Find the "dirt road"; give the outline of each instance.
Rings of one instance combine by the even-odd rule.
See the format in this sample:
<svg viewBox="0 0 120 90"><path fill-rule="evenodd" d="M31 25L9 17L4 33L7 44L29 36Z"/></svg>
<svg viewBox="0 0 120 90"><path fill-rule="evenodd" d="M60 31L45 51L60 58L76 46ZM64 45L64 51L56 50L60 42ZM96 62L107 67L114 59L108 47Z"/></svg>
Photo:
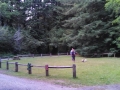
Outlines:
<svg viewBox="0 0 120 90"><path fill-rule="evenodd" d="M112 85L98 86L86 86L77 88L63 87L65 86L54 85L49 83L33 80L25 79L16 77L3 74L0 74L0 90L120 90L120 84L116 85Z"/></svg>

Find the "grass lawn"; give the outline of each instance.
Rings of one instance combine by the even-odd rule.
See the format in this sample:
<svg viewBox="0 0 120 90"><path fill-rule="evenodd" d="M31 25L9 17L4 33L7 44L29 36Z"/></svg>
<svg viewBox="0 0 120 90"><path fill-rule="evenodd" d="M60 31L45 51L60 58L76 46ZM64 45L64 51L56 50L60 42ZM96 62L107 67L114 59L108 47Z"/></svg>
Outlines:
<svg viewBox="0 0 120 90"><path fill-rule="evenodd" d="M0 68L0 73L3 73L16 76L23 77L40 80L46 81L52 83L64 85L76 86L81 85L100 85L113 84L120 83L120 58L109 57L103 58L87 58L87 62L81 62L82 57L76 57L76 63L75 61L76 67L76 72L77 78L73 78L72 74L72 70L71 68L63 69L49 69L49 75L51 76L46 77L45 73L45 69L44 68L34 67L32 69L32 74L28 74L27 67L25 66L19 66L19 68L18 72L14 72L14 64L10 64L9 66L9 70L6 70L6 64L4 63L2 63L2 68ZM43 66L47 64L50 66L72 66L72 64L75 64L71 61L71 57L69 56L55 56L57 57L51 56L53 57L41 57L29 58L31 57L25 58L21 58L21 60L12 60L8 62L16 62L24 64L32 63L30 64L34 65L43 65Z"/></svg>

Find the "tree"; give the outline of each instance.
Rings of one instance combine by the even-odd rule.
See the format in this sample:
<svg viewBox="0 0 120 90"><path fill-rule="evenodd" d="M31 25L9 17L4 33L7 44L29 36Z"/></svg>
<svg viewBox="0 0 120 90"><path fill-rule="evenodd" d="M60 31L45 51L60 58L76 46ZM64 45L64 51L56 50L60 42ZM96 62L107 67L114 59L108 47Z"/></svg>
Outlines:
<svg viewBox="0 0 120 90"><path fill-rule="evenodd" d="M0 25L0 53L5 53L14 51L13 50L13 40L12 36L13 34L9 32L8 27L1 27Z"/></svg>
<svg viewBox="0 0 120 90"><path fill-rule="evenodd" d="M11 6L9 2L5 3L7 2L1 2L0 0L0 18L1 26L9 25L12 26L13 21L12 23L13 19L12 16L17 16L19 13L17 11L13 10L13 6Z"/></svg>
<svg viewBox="0 0 120 90"><path fill-rule="evenodd" d="M46 53L55 52L55 50L59 52L64 52L69 51L71 47L74 47L77 51L79 53L82 55L87 55L91 54L94 55L94 53L113 52L120 52L119 47L120 49L119 28L119 0L107 0L107 2L104 0L43 0L45 1L39 0L1 0L0 5L0 25L8 28L6 29L10 34L10 36L16 36L10 41L14 41L12 46L14 50L18 50L20 54L21 53L25 52L36 53ZM5 34L5 39L7 35ZM4 38L1 38L1 42L2 40ZM5 43L4 41L0 43Z"/></svg>
<svg viewBox="0 0 120 90"><path fill-rule="evenodd" d="M114 16L113 19L114 17L113 23L120 23L120 15L119 17L120 11L119 13L120 7L119 8L120 4L120 0L107 0L107 3L105 5L106 10L111 13L112 16Z"/></svg>
<svg viewBox="0 0 120 90"><path fill-rule="evenodd" d="M65 14L67 18L64 22L63 26L65 30L64 33L64 39L69 47L75 47L80 54L83 55L90 55L88 54L94 55L94 53L100 53L107 52L111 52L113 49L113 47L115 51L116 49L116 45L113 43L111 42L115 40L113 34L111 37L110 34L110 30L107 29L110 27L111 27L110 17L109 16L108 17L109 13L105 11L104 4L105 6L105 1L103 0L99 0L87 1L87 2L83 0L84 1L80 0L82 1L78 3L74 3L74 5L69 8L68 8L67 12L63 13Z"/></svg>
<svg viewBox="0 0 120 90"><path fill-rule="evenodd" d="M119 48L120 45L120 41L119 37L120 39L119 34L120 36L119 32L120 34L119 30L120 20L120 15L119 17L120 11L119 13L120 9L120 6L119 8L120 4L120 0L107 0L107 3L105 5L106 10L110 13L112 25L113 25L112 28L110 35L112 35L110 36L114 35L114 39L112 43L116 44L119 49L120 47ZM119 51L119 50L118 49L118 51Z"/></svg>
<svg viewBox="0 0 120 90"><path fill-rule="evenodd" d="M45 1L39 0L2 0L0 4L1 14L0 12L0 17L1 25L4 26L4 25L9 26L9 30L16 34L13 34L18 37L14 40L15 42L14 49L20 52L23 51L30 51L29 48L36 52L36 49L42 45L44 45L45 46L41 48L45 48L48 47L49 43L50 43L49 38L49 32L54 26L54 22L55 20L53 15L54 13L54 6L58 5L56 4L58 3L54 0L43 0ZM22 38L20 38L20 36L18 34L22 35ZM16 41L19 37L20 39ZM18 46L20 47L15 47ZM19 42L19 46L18 44ZM27 35L29 36L26 36ZM28 45L25 45L26 44ZM32 47L29 47L30 46Z"/></svg>

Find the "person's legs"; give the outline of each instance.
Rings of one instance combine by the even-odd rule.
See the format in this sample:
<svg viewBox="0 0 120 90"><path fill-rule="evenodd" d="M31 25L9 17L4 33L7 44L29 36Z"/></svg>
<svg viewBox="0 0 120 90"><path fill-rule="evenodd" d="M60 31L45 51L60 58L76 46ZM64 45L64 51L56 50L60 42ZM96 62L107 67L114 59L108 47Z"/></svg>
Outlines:
<svg viewBox="0 0 120 90"><path fill-rule="evenodd" d="M72 56L72 61L76 62L75 61L75 56Z"/></svg>

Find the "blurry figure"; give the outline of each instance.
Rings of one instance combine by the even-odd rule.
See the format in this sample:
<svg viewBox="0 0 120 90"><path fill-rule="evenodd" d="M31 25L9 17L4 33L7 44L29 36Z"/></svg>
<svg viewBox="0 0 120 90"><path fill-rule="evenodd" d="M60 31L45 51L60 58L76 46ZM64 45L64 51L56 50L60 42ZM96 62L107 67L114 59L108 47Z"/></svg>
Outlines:
<svg viewBox="0 0 120 90"><path fill-rule="evenodd" d="M70 52L71 58L72 56L72 61L75 62L75 53L76 55L74 48L72 48Z"/></svg>

